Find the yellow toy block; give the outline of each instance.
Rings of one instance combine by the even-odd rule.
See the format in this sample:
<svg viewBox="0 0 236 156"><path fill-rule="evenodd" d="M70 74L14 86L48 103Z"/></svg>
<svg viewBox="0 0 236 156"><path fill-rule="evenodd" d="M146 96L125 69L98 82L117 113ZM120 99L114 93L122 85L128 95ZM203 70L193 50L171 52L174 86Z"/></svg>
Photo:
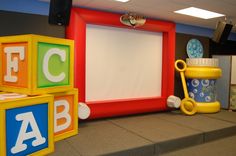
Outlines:
<svg viewBox="0 0 236 156"><path fill-rule="evenodd" d="M78 91L77 89L73 89L73 90L66 92L52 94L54 95L54 137L55 141L61 140L66 138L77 134L78 132Z"/></svg>
<svg viewBox="0 0 236 156"><path fill-rule="evenodd" d="M4 37L0 37L0 90L5 91L22 93L30 95L35 95L49 93L61 92L69 90L73 88L74 62L74 43L72 40L57 38L35 35L30 34L28 35L8 36Z"/></svg>
<svg viewBox="0 0 236 156"><path fill-rule="evenodd" d="M54 151L54 146L53 123L53 95L45 95L30 97L24 94L7 93L5 94L1 94L0 103L0 155L3 156L16 156L29 155L34 156L45 155Z"/></svg>

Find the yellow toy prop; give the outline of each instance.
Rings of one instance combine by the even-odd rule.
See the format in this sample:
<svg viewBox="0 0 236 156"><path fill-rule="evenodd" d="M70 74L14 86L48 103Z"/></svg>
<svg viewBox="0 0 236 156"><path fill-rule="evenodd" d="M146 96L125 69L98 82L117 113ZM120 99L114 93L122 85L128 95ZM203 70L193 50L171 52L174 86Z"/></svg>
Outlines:
<svg viewBox="0 0 236 156"><path fill-rule="evenodd" d="M203 113L214 113L219 111L220 109L220 103L216 100L215 87L216 79L220 77L221 77L221 70L218 66L218 61L217 59L207 58L190 58L192 59L187 59L187 64L182 60L177 60L175 63L175 68L180 74L185 97L181 102L180 108L182 112L188 115L192 115L196 113L196 112ZM187 78L187 82L186 84L186 80ZM187 87L188 84L188 89Z"/></svg>
<svg viewBox="0 0 236 156"><path fill-rule="evenodd" d="M179 73L180 71L181 80L184 92L184 95L185 97L181 102L180 108L182 112L188 115L192 115L196 113L197 111L197 105L195 101L193 101L195 100L189 97L185 79L184 72L185 71L187 67L186 63L182 60L177 60L175 63L175 68ZM182 66L182 68L178 66L178 64Z"/></svg>

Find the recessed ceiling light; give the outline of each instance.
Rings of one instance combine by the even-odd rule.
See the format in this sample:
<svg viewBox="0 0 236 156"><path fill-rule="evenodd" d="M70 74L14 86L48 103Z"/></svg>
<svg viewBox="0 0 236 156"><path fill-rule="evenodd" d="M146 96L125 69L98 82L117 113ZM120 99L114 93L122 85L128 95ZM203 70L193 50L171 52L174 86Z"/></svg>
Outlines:
<svg viewBox="0 0 236 156"><path fill-rule="evenodd" d="M179 10L173 12L177 13L187 15L196 17L205 19L209 19L219 17L226 16L223 14L221 14L214 12L202 9L193 7L191 7L183 9Z"/></svg>
<svg viewBox="0 0 236 156"><path fill-rule="evenodd" d="M116 0L114 1L124 2L128 2L130 0Z"/></svg>

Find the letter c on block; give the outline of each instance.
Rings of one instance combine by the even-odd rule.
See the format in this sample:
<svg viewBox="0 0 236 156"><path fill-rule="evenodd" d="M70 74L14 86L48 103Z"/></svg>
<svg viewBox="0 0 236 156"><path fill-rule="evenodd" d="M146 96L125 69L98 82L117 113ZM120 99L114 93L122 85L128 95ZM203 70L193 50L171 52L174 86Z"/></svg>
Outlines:
<svg viewBox="0 0 236 156"><path fill-rule="evenodd" d="M61 50L57 48L53 48L49 50L48 51L45 55L43 59L43 72L45 76L49 81L54 82L58 82L62 81L65 77L65 73L63 72L56 76L52 75L49 71L48 66L49 60L52 55L56 55L60 56L61 61L64 62L65 62L66 58L66 52L63 50Z"/></svg>

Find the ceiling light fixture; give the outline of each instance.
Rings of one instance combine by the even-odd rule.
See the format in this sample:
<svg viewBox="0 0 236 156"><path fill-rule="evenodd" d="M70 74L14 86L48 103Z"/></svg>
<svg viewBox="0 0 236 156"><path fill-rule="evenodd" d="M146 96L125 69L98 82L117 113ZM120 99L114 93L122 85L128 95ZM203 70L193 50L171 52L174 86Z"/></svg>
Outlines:
<svg viewBox="0 0 236 156"><path fill-rule="evenodd" d="M116 0L114 1L124 2L128 2L130 0Z"/></svg>
<svg viewBox="0 0 236 156"><path fill-rule="evenodd" d="M209 19L219 17L226 16L223 14L221 14L214 12L202 9L194 7L191 7L183 9L179 10L173 12L177 13L187 15L196 17L204 19Z"/></svg>

